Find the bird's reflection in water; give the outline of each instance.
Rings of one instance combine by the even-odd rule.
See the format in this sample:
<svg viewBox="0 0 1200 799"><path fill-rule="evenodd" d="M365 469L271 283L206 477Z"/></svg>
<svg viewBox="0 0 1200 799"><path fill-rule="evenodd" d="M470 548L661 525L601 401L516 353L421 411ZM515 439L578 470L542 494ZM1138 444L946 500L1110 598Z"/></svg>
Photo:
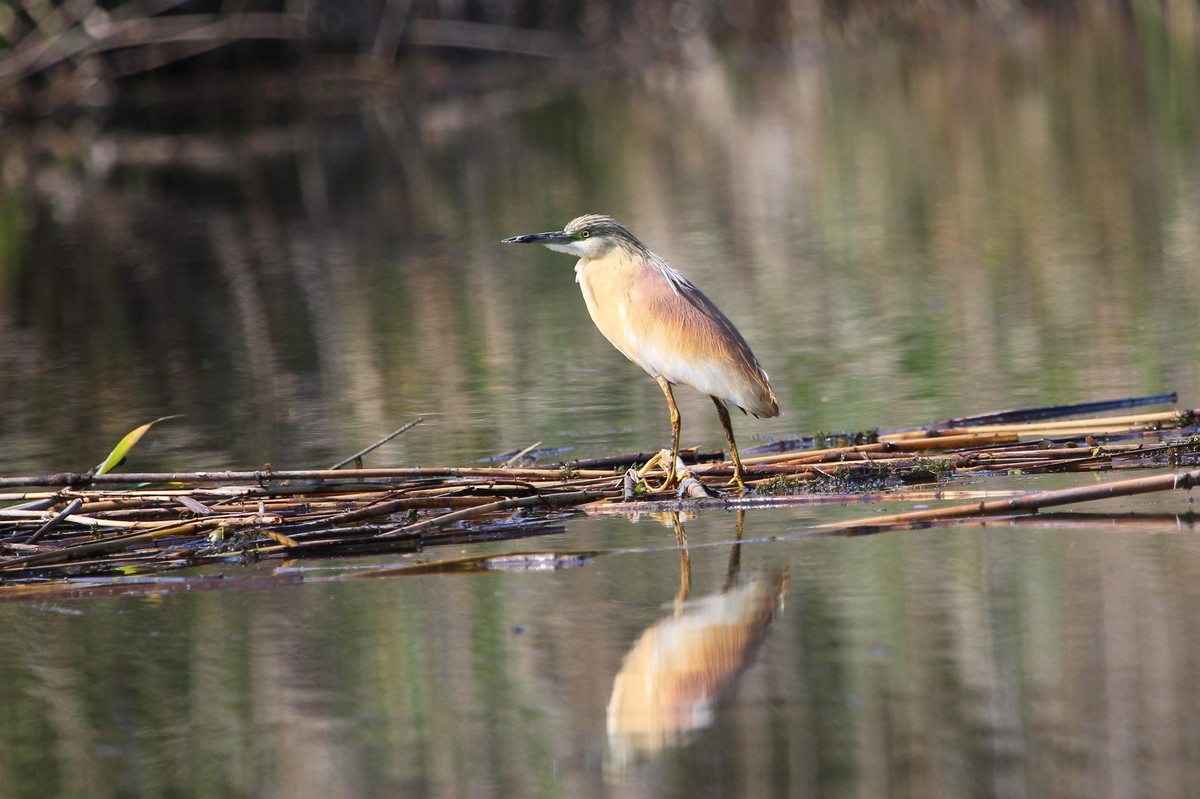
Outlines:
<svg viewBox="0 0 1200 799"><path fill-rule="evenodd" d="M607 709L607 729L610 765L618 768L686 743L694 733L712 724L716 704L733 690L741 673L749 666L773 619L781 612L789 577L787 570L740 575L740 543L733 544L725 587L718 592L691 599L691 579L687 548L681 547L680 587L671 607L671 613L646 630L626 655L614 683ZM687 540L677 515L673 521L681 545ZM741 540L743 514L737 513L736 542Z"/></svg>

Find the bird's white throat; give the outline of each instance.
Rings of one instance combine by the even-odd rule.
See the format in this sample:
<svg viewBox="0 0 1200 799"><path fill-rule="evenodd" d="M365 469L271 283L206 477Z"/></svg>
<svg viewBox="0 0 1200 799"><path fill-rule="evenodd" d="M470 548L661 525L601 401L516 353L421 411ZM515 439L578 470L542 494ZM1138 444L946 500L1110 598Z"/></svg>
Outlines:
<svg viewBox="0 0 1200 799"><path fill-rule="evenodd" d="M580 242L573 242L569 244L545 243L544 245L551 250L581 257L586 255L582 247Z"/></svg>

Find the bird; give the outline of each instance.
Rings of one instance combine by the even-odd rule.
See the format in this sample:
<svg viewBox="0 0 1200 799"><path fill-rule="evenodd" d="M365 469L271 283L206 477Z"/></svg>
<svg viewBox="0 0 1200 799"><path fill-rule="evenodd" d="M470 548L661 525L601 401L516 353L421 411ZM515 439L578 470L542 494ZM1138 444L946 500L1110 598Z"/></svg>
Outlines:
<svg viewBox="0 0 1200 799"><path fill-rule="evenodd" d="M503 239L502 243L541 244L552 250L579 257L574 270L592 321L608 341L658 383L666 399L672 427L671 459L667 469L667 485L674 483L682 421L672 388L683 384L711 396L726 435L734 467L733 483L745 492L745 472L736 444L727 404L764 419L779 415L778 401L766 374L738 329L700 289L647 247L624 226L606 214L585 214L570 221L561 231L521 235Z"/></svg>

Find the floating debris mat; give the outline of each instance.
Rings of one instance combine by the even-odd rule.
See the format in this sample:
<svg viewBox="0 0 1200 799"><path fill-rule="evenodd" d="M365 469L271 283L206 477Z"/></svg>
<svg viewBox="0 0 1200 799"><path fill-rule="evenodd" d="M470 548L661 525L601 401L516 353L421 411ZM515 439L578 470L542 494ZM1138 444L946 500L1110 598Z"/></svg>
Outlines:
<svg viewBox="0 0 1200 799"><path fill-rule="evenodd" d="M314 470L170 473L115 473L111 470L150 425L134 430L94 472L0 478L0 589L99 575L142 575L233 560L348 555L419 550L435 546L562 533L564 520L574 514L733 507L744 508L864 500L868 495L891 502L972 499L970 504L873 519L869 524L911 525L931 520L1033 512L1038 508L1111 496L1190 487L1200 481L1200 411L1189 410L1073 418L1137 405L1174 402L1174 395L1001 412L941 422L910 430L851 432L783 440L745 451L749 493L737 496L727 489L733 466L718 453L687 453L683 470L699 491L654 490L654 469L630 469L656 456L643 453L538 467L536 446L521 450L503 466L483 468L343 468ZM1091 486L1059 497L1050 492L965 490L995 475L1153 468L1174 473ZM370 448L347 460L357 464Z"/></svg>

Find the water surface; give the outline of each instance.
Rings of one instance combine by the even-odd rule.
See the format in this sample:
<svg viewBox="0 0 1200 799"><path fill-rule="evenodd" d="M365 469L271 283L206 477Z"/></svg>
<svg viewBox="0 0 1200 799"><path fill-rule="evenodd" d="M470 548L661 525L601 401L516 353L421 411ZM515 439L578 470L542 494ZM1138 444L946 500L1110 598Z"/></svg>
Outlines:
<svg viewBox="0 0 1200 799"><path fill-rule="evenodd" d="M370 465L458 465L539 442L576 458L652 449L669 437L660 392L591 328L566 255L498 245L504 236L555 229L580 212L610 212L714 297L750 341L773 380L784 415L734 421L745 446L799 433L901 427L1002 408L1179 391L1181 407L1200 406L1200 156L1195 31L1140 18L1069 29L1047 26L956 47L837 43L749 62L714 57L579 83L551 79L420 103L402 93L355 113L298 101L267 123L237 104L187 135L121 119L11 140L0 159L0 474L43 473L94 465L125 432L156 416L184 414L147 435L128 466L140 470L325 466L419 416L426 421L371 456ZM685 520L686 557L671 526L650 518L581 518L537 541L458 548L425 557L527 549L625 549L571 569L352 580L330 578L405 558L290 564L300 583L282 588L0 603L0 793L13 796L1180 796L1199 781L1196 613L1200 569L1190 497L1180 492L1044 518L859 537L809 537L810 524L886 512L883 506L756 510L739 527L728 512ZM707 398L680 390L685 444L720 447L721 431ZM1021 479L1034 488L1089 483L1087 476ZM237 576L275 572L277 563L222 568ZM628 698L654 680L650 710Z"/></svg>
<svg viewBox="0 0 1200 799"><path fill-rule="evenodd" d="M1191 524L1169 519L1118 522L1074 521L988 525L848 538L806 538L733 546L735 516L717 513L683 523L692 548L681 558L670 525L598 518L571 525L571 544L639 547L567 570L312 583L270 590L7 604L0 608L7 729L3 760L10 795L348 795L510 796L951 795L1127 796L1153 785L1155 795L1184 795L1197 777L1195 673L1200 656L1191 633L1200 559ZM808 523L782 510L752 513L742 533L747 540L786 534ZM640 707L615 718L617 684L627 693L648 679L671 713ZM1156 514L1184 508L1158 500L1138 510ZM659 673L647 677L647 647Z"/></svg>

